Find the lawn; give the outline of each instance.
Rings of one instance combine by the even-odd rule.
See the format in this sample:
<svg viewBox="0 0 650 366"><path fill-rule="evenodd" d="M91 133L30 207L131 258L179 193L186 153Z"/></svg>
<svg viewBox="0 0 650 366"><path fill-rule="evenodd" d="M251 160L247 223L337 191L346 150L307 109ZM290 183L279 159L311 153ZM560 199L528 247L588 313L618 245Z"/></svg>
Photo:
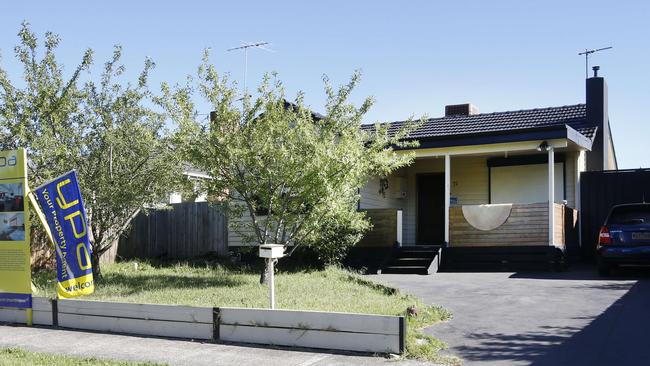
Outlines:
<svg viewBox="0 0 650 366"><path fill-rule="evenodd" d="M108 301L222 307L268 307L268 287L259 284L259 268L213 262L141 262L127 261L103 266L104 281L97 285L95 293L83 299ZM296 270L282 271L282 266L276 277L276 308L283 309L317 310L390 315L404 315L407 307L414 305L420 310L418 316L408 318L407 345L407 357L433 361L445 361L437 353L446 346L436 339L423 334L420 329L440 321L448 320L451 316L445 309L435 306L427 306L415 297L400 293L395 289L372 282L360 275L337 267L329 267L323 270ZM40 296L54 296L55 288L54 274L50 272L34 273L34 282Z"/></svg>
<svg viewBox="0 0 650 366"><path fill-rule="evenodd" d="M18 349L0 349L0 366L48 366L55 365L78 366L150 366L161 365L152 363L134 363L122 361L106 360L94 358L82 358L31 352Z"/></svg>

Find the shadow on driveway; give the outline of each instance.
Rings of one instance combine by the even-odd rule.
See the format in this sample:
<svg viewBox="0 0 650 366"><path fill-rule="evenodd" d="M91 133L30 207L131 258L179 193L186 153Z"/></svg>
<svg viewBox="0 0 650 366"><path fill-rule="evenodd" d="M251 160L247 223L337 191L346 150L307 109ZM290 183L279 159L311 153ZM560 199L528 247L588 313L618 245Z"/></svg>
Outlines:
<svg viewBox="0 0 650 366"><path fill-rule="evenodd" d="M585 321L586 325L581 327L571 326L540 326L534 331L530 331L519 334L508 334L484 332L471 333L466 336L473 340L467 345L455 347L454 351L471 364L478 364L495 362L506 365L512 362L535 366L590 365L650 365L650 270L621 269L610 278L605 278L589 274L592 272L515 274L510 278L524 278L590 281L608 281L608 283L581 284L572 287L576 289L584 289L606 291L626 291L624 295L596 316L573 316L566 323ZM634 284L628 282L638 278ZM619 283L611 281L627 280Z"/></svg>

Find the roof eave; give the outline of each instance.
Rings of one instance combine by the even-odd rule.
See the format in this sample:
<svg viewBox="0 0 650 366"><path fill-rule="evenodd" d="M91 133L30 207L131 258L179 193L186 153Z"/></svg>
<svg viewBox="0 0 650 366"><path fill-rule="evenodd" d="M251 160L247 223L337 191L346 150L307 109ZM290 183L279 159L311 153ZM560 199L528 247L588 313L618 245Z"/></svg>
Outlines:
<svg viewBox="0 0 650 366"><path fill-rule="evenodd" d="M566 125L567 136L566 136L568 140L572 141L579 146L587 150L591 151L592 147L593 141L568 125ZM594 135L595 133L597 131L594 131Z"/></svg>
<svg viewBox="0 0 650 366"><path fill-rule="evenodd" d="M408 140L418 140L421 144L415 148L407 148L404 150L413 150L429 148L478 145L539 140L545 140L563 138L569 139L581 147L586 149L591 150L592 141L588 138L569 126L564 124L512 130L471 133L452 135L426 137L422 138L414 138Z"/></svg>

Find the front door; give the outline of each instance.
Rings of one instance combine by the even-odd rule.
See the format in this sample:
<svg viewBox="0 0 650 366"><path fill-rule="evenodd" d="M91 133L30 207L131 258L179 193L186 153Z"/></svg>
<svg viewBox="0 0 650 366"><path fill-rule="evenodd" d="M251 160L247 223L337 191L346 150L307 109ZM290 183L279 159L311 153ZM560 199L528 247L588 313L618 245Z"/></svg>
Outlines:
<svg viewBox="0 0 650 366"><path fill-rule="evenodd" d="M427 174L417 175L417 244L422 245L442 245L444 241L444 174Z"/></svg>

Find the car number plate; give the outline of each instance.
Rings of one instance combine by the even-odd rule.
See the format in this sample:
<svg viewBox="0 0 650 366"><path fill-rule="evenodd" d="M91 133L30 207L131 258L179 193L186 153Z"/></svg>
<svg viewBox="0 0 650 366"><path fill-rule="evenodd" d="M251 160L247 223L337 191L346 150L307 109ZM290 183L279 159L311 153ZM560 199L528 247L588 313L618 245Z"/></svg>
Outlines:
<svg viewBox="0 0 650 366"><path fill-rule="evenodd" d="M632 239L635 240L650 240L650 232L633 232L632 235Z"/></svg>

